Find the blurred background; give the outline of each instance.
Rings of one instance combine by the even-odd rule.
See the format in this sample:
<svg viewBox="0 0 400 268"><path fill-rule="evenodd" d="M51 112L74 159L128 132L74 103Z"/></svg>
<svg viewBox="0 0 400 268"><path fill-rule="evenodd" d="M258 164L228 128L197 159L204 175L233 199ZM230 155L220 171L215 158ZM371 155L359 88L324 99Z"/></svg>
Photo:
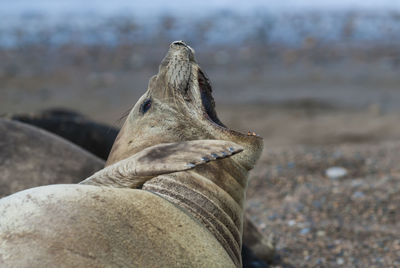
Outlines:
<svg viewBox="0 0 400 268"><path fill-rule="evenodd" d="M119 127L121 117L146 90L148 80L156 71L172 40L183 40L195 49L197 61L210 78L220 118L228 126L243 131L253 130L265 138L264 154L253 175L249 192L249 210L260 228L267 234L274 233L280 238L277 248L282 258L277 265L298 267L302 266L393 267L400 265L399 210L397 206L400 184L397 175L397 141L400 137L400 0L339 0L237 1L220 0L161 1L89 0L83 1L16 0L0 2L0 115L35 112L48 108L60 107L75 110L97 121ZM328 176L327 170L335 165L344 168L342 177Z"/></svg>
<svg viewBox="0 0 400 268"><path fill-rule="evenodd" d="M312 0L272 1L159 1L84 1L17 0L9 2L2 1L0 5L0 88L1 92L0 113L26 112L55 106L75 109L99 121L115 124L145 90L149 78L157 72L158 65L172 40L184 40L196 49L198 61L212 81L218 110L227 125L241 129L240 118L254 118L246 127L259 133L272 144L322 143L344 141L362 141L400 136L400 131L391 119L399 109L400 55L400 1L316 1ZM241 112L230 114L232 104ZM285 135L276 135L277 129L282 129ZM382 114L391 115L382 119Z"/></svg>

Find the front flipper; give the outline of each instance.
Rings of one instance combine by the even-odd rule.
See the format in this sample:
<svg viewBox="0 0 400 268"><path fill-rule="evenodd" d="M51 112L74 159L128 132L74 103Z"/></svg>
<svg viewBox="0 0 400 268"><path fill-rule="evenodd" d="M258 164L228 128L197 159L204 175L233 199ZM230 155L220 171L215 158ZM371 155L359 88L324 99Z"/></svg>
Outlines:
<svg viewBox="0 0 400 268"><path fill-rule="evenodd" d="M222 140L196 140L172 143L159 144L145 149L126 159L122 160L99 171L83 181L79 184L99 185L122 188L139 188L148 180L158 175L165 174L192 169L197 166L215 160L225 158L242 151L244 149L235 143Z"/></svg>

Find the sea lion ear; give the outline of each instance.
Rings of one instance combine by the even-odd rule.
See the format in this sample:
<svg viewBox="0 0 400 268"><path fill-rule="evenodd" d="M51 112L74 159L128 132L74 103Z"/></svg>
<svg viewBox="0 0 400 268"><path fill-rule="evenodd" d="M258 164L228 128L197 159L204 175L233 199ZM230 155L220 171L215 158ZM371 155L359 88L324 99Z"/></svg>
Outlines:
<svg viewBox="0 0 400 268"><path fill-rule="evenodd" d="M156 176L191 169L199 165L212 161L229 157L244 150L242 147L233 142L221 140L195 140L173 143L169 143L159 144L145 149L128 158L115 163L101 170L85 180L81 184L99 185L123 188L139 188L148 180Z"/></svg>

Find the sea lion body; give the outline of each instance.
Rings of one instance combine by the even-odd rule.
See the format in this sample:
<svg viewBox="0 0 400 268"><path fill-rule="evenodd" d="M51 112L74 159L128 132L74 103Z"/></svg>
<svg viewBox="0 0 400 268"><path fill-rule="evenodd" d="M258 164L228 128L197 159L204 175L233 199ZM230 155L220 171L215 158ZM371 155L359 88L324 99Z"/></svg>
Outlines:
<svg viewBox="0 0 400 268"><path fill-rule="evenodd" d="M8 195L22 190L40 185L44 185L60 183L77 183L103 167L104 163L102 160L71 143L52 134L38 128L14 121L0 119L0 197Z"/></svg>
<svg viewBox="0 0 400 268"><path fill-rule="evenodd" d="M60 136L69 141L84 148L98 157L104 159L108 156L113 143L119 131L111 126L98 123L89 119L85 116L76 112L58 108L55 108L32 114L18 114L9 116L10 119L18 121L38 127L47 130L42 132L43 138L47 137L47 131ZM84 169L81 174L73 174L70 170L74 170L74 166L64 165L73 161L63 161L64 171L57 169L62 175L54 174L54 167L51 165L42 165L38 168L26 172L20 173L17 180L8 183L14 185L19 184L18 188L14 189L3 187L0 193L0 197L12 194L18 190L22 190L34 187L56 183L76 183L82 180L77 178L85 178L92 174ZM270 262L274 257L274 249L273 240L265 238L251 221L248 214L244 219L243 234L242 258L244 267L254 267L257 263L258 267L263 267L262 262L258 257L262 259L266 262ZM24 147L35 146L30 143L22 142L13 143L13 151L11 154L15 155L19 147ZM30 176L41 178L47 176L54 181L50 183L47 181L30 180ZM8 166L2 166L2 170L11 173L14 167ZM41 146L44 155L49 155L47 146ZM101 169L105 164L96 162L94 168ZM81 158L85 156L91 158L91 155L82 150ZM27 157L24 153L20 158ZM10 154L9 150L3 153ZM72 155L74 159L77 157ZM47 158L43 161L47 162Z"/></svg>
<svg viewBox="0 0 400 268"><path fill-rule="evenodd" d="M0 227L1 238L0 251L0 267L26 267L234 267L233 262L214 236L179 208L154 194L143 190L121 189L83 185L51 185L26 190L2 199L0 207L1 222Z"/></svg>
<svg viewBox="0 0 400 268"><path fill-rule="evenodd" d="M113 144L118 133L118 129L104 124L99 123L89 119L83 115L73 111L57 108L59 109L48 109L35 114L16 114L9 117L10 119L32 125L62 137L81 147L102 159L106 160Z"/></svg>

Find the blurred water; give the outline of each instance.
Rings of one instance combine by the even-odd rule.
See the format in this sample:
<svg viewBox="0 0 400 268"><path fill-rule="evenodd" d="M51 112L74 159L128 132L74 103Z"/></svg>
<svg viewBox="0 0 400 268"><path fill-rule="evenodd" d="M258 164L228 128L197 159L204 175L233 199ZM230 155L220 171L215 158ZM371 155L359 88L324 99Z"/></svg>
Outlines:
<svg viewBox="0 0 400 268"><path fill-rule="evenodd" d="M351 45L400 44L400 1L384 0L380 1L340 0L318 1L314 0L306 1L295 0L283 1L230 1L226 0L212 1L163 1L159 0L147 1L129 1L123 0L107 1L79 0L61 1L39 0L34 1L24 0L4 1L0 2L0 47L10 47L33 44L60 45L68 43L115 45L121 42L144 43L163 38L170 40L175 39L182 39L199 44L243 45L243 43L272 44L294 47L304 46L305 42L309 41L332 45Z"/></svg>
<svg viewBox="0 0 400 268"><path fill-rule="evenodd" d="M331 9L341 10L358 9L381 10L400 10L400 1L396 0L327 0L323 1L315 0L288 0L284 1L274 0L253 0L249 1L231 0L205 0L201 1L189 0L183 0L165 1L161 0L143 1L113 0L115 1L99 0L88 0L84 1L76 0L61 1L43 0L22 0L8 1L2 0L0 3L0 13L17 14L30 11L56 14L65 13L84 13L89 12L107 14L124 11L132 12L136 14L149 15L143 13L152 12L160 13L167 12L171 12L178 13L187 12L199 14L208 12L211 10L224 9L242 12L247 12L256 9L268 9L276 11L289 10L294 11L314 9L323 10Z"/></svg>

